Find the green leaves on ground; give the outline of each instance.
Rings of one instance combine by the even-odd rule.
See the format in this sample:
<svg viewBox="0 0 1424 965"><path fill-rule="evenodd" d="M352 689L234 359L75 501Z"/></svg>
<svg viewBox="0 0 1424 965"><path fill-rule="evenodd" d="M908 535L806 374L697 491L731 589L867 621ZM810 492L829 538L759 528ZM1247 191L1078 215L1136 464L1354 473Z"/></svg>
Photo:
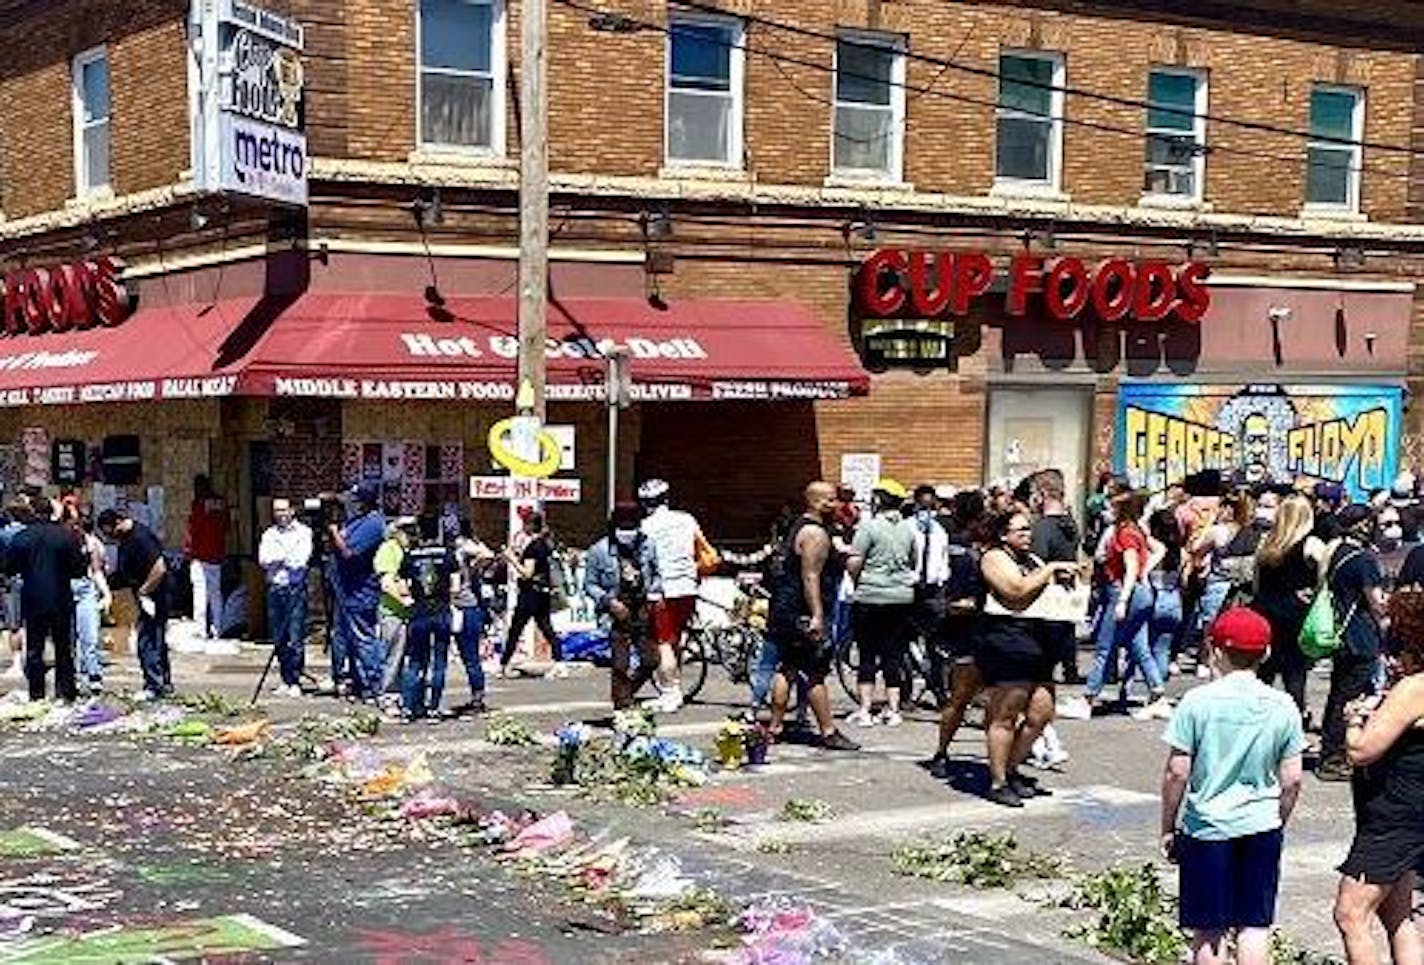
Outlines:
<svg viewBox="0 0 1424 965"><path fill-rule="evenodd" d="M1187 946L1186 936L1177 925L1176 902L1165 893L1156 865L1148 863L1139 866L1118 866L1078 878L1073 891L1063 903L1065 908L1094 910L1098 914L1091 923L1070 928L1065 933L1107 953L1121 956L1143 965L1170 965L1179 961Z"/></svg>
<svg viewBox="0 0 1424 965"><path fill-rule="evenodd" d="M801 799L793 798L787 800L777 815L778 821L789 822L816 823L828 820L834 817L834 810L826 802L814 799Z"/></svg>
<svg viewBox="0 0 1424 965"><path fill-rule="evenodd" d="M993 833L961 830L945 841L901 846L891 856L897 871L901 874L964 884L976 888L996 888L1007 887L1021 880L1056 878L1064 872L1062 862L1057 858L1021 849L1012 832Z"/></svg>
<svg viewBox="0 0 1424 965"><path fill-rule="evenodd" d="M486 739L493 745L516 747L537 745L538 737L527 725L508 714L496 713L489 716L486 732Z"/></svg>
<svg viewBox="0 0 1424 965"><path fill-rule="evenodd" d="M1308 950L1300 946L1290 936L1278 930L1271 934L1270 952L1272 965L1345 965L1344 961L1335 955Z"/></svg>
<svg viewBox="0 0 1424 965"><path fill-rule="evenodd" d="M235 701L219 693L208 691L192 694L179 694L176 699L180 704L197 715L212 718L235 718L243 716L249 710L239 701Z"/></svg>

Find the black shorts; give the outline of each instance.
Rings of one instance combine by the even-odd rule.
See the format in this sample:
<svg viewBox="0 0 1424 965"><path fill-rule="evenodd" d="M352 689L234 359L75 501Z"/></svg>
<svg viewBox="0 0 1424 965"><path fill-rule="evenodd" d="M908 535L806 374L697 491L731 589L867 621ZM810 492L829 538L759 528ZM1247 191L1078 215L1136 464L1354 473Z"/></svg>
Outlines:
<svg viewBox="0 0 1424 965"><path fill-rule="evenodd" d="M1029 686L1052 682L1054 660L1043 652L1042 648L1000 648L991 643L980 647L975 659L986 687L1007 686Z"/></svg>
<svg viewBox="0 0 1424 965"><path fill-rule="evenodd" d="M942 651L954 662L970 662L976 658L976 633L977 614L971 611L950 609L944 619L941 640Z"/></svg>
<svg viewBox="0 0 1424 965"><path fill-rule="evenodd" d="M768 640L776 649L778 660L777 670L789 676L803 674L814 682L822 680L830 673L833 656L833 648L829 641L810 639L798 629L771 627L768 633Z"/></svg>
<svg viewBox="0 0 1424 965"><path fill-rule="evenodd" d="M1273 925L1280 874L1282 831L1277 829L1248 836L1223 840L1200 840L1181 833L1176 837L1180 890L1180 925L1187 930L1222 931L1234 928L1264 928Z"/></svg>

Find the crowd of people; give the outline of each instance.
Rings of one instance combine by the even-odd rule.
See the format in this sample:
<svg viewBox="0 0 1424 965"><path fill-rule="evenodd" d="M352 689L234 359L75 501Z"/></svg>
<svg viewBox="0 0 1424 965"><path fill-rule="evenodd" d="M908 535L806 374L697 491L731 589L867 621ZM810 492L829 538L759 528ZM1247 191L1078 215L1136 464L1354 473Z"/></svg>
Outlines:
<svg viewBox="0 0 1424 965"><path fill-rule="evenodd" d="M1053 721L1129 710L1137 720L1167 720L1161 832L1163 854L1180 865L1182 924L1193 931L1197 962L1224 961L1230 934L1238 963L1267 962L1285 827L1300 796L1308 757L1319 781L1352 781L1357 831L1342 872L1335 913L1350 962L1373 962L1371 920L1383 922L1397 962L1422 961L1409 903L1424 845L1424 513L1411 479L1356 503L1336 484L1242 486L1205 471L1152 495L1106 475L1075 519L1061 471L1044 468L1015 484L951 492L879 479L864 505L843 487L813 481L759 559L770 607L751 702L765 707L772 740L786 740L793 693L817 747L853 752L861 747L838 723L825 682L835 660L854 654L858 698L844 723L858 730L903 725L907 674L923 673L940 706L938 740L927 769L939 779L951 775L955 739L973 703L983 704L989 801L1013 809L1052 792L1024 767L1052 770L1070 758ZM570 560L538 512L524 515L521 533L497 551L478 539L467 521L437 515L387 520L374 484L357 485L340 511L303 512L279 498L258 550L280 694L302 697L312 609L308 586L321 585L329 635L330 675L314 689L372 703L408 722L485 711L485 658L497 653L499 673L509 673L530 623L547 642L556 677L564 657L552 615L580 593L609 634L611 704L624 710L653 682L652 710L671 714L681 707L682 646L705 578L724 565L693 515L673 508L670 485L654 478L611 512L605 534L583 555L579 586L569 576ZM104 688L100 619L117 589L133 593L143 700L173 693L165 630L175 607L175 562L188 562L199 632L220 634L227 506L202 477L196 480L183 553L171 558L151 529L116 508L92 515L75 499L27 495L11 502L0 533L4 628L23 645L28 696L45 698L51 648L55 698L68 702ZM450 649L462 660L469 696L452 707L445 693ZM1322 707L1307 690L1315 665L1328 665L1329 688ZM907 657L916 638L924 643L929 670Z"/></svg>

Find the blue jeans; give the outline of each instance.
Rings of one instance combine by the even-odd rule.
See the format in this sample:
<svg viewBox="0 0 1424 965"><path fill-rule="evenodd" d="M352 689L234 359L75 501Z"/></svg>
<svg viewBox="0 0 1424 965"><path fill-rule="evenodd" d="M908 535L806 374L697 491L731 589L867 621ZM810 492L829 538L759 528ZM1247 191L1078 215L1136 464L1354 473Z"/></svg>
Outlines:
<svg viewBox="0 0 1424 965"><path fill-rule="evenodd" d="M410 619L401 689L402 707L406 713L417 717L439 708L444 688L451 635L451 615L448 607L442 606L431 612L413 610ZM428 703L426 697L427 685L429 694Z"/></svg>
<svg viewBox="0 0 1424 965"><path fill-rule="evenodd" d="M779 648L769 637L764 636L756 665L752 672L750 681L753 706L763 706L768 702L771 685L780 660Z"/></svg>
<svg viewBox="0 0 1424 965"><path fill-rule="evenodd" d="M380 695L385 653L377 629L377 604L375 600L354 600L347 598L341 601L339 628L340 643L333 642L333 652L341 650L343 664L348 658L354 662L353 690L358 696L374 699Z"/></svg>
<svg viewBox="0 0 1424 965"><path fill-rule="evenodd" d="M472 697L477 700L483 699L486 683L480 656L480 646L489 615L483 606L461 608L462 624L457 640L461 658L464 663Z"/></svg>
<svg viewBox="0 0 1424 965"><path fill-rule="evenodd" d="M1202 589L1202 594L1197 605L1196 629L1204 635L1219 614L1232 587L1231 580L1208 578Z"/></svg>
<svg viewBox="0 0 1424 965"><path fill-rule="evenodd" d="M306 589L304 585L273 586L268 589L268 610L269 632L277 655L282 682L289 686L298 684L303 670L305 645L307 633L307 598Z"/></svg>
<svg viewBox="0 0 1424 965"><path fill-rule="evenodd" d="M327 580L327 591L331 606L330 625L328 629L329 651L332 681L339 686L342 681L351 679L351 655L348 650L345 630L343 626L344 618L342 598L333 583Z"/></svg>
<svg viewBox="0 0 1424 965"><path fill-rule="evenodd" d="M1159 675L1165 680L1169 674L1173 643L1179 634L1183 623L1183 604L1180 586L1172 585L1157 588L1153 611L1149 626L1152 654L1158 668Z"/></svg>
<svg viewBox="0 0 1424 965"><path fill-rule="evenodd" d="M150 617L140 608L136 626L137 643L136 648L146 690L158 695L168 694L172 689L169 653L166 642L166 625L169 614L167 599L155 598L155 615Z"/></svg>
<svg viewBox="0 0 1424 965"><path fill-rule="evenodd" d="M1116 661L1119 650L1127 649L1131 662L1141 669L1151 691L1155 694L1163 690L1163 678L1153 657L1148 642L1149 626L1153 612L1153 594L1150 588L1139 583L1135 586L1123 621L1117 621L1115 609L1122 590L1119 584L1108 585L1103 595L1101 614L1097 630L1095 658L1086 684L1086 697L1094 700L1103 690L1105 677L1109 663Z"/></svg>
<svg viewBox="0 0 1424 965"><path fill-rule="evenodd" d="M94 581L88 577L71 580L71 587L75 602L75 614L74 625L77 648L79 677L93 682L102 679L102 665L100 647L101 614L99 607L99 595Z"/></svg>

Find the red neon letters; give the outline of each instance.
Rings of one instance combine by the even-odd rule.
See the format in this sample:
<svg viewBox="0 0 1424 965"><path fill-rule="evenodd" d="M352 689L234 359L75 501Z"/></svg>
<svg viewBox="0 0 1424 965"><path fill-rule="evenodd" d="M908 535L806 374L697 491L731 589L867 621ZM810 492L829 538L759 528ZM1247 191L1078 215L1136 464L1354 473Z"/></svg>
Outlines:
<svg viewBox="0 0 1424 965"><path fill-rule="evenodd" d="M132 300L121 278L124 263L118 258L102 256L95 259L48 268L23 269L0 275L0 307L4 308L0 321L0 334L9 336L117 326L132 313Z"/></svg>
<svg viewBox="0 0 1424 965"><path fill-rule="evenodd" d="M1195 261L1176 266L1157 260L1132 261L1113 257L1091 265L1076 257L1044 258L1026 254L1013 257L1008 265L1005 310L1013 316L1028 315L1031 296L1040 296L1044 311L1054 319L1071 320L1088 313L1099 321L1158 322L1173 316L1182 322L1199 323L1210 304L1209 265ZM855 300L860 310L869 317L932 317L967 314L972 302L989 290L995 279L995 267L984 253L908 251L882 248L864 261L855 280Z"/></svg>

